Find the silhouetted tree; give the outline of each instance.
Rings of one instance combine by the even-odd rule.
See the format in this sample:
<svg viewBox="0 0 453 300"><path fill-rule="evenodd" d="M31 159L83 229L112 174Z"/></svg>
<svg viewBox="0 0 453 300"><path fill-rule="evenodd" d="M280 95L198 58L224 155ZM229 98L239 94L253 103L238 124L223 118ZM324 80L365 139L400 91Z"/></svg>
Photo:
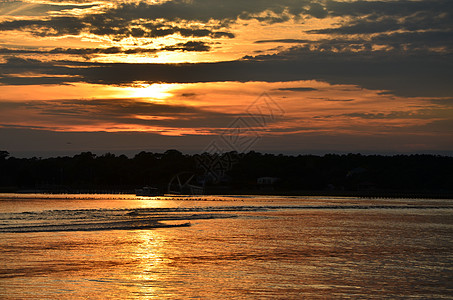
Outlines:
<svg viewBox="0 0 453 300"><path fill-rule="evenodd" d="M8 151L0 151L0 187L21 189L28 188L39 188L53 190L106 189L113 190L129 190L148 185L158 187L163 191L172 177L180 172L187 171L201 175L208 170L200 166L200 160L207 162L221 161L226 181L209 181L207 185L216 186L228 184L231 192L257 188L257 177L276 177L281 179L274 187L281 191L316 191L328 189L342 191L358 191L371 188L382 191L453 191L453 157L429 155L400 155L390 156L351 154L344 155L328 154L323 156L311 155L300 155L296 156L284 155L264 154L253 151L243 154L233 152L220 155L205 153L201 155L187 155L173 149L163 153L141 152L131 158L125 156L108 153L98 156L90 152L83 152L72 157L59 157L43 159L37 158L20 158L10 157Z"/></svg>
<svg viewBox="0 0 453 300"><path fill-rule="evenodd" d="M4 160L10 155L8 151L6 151L0 150L0 160Z"/></svg>

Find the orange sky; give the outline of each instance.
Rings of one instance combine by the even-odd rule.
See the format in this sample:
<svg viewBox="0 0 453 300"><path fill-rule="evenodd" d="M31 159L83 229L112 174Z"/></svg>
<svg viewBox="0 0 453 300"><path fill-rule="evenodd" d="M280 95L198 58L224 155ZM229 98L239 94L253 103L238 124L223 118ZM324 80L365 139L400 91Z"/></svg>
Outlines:
<svg viewBox="0 0 453 300"><path fill-rule="evenodd" d="M180 1L75 1L0 1L0 148L23 155L70 151L60 141L69 139L70 132L79 134L80 145L70 150L110 151L135 150L163 150L171 147L189 151L200 151L239 120L263 141L254 144L255 150L297 153L311 151L426 152L444 153L453 150L453 114L451 41L452 21L449 1L279 1ZM55 138L46 138L46 142L23 142L31 134L47 136L52 132ZM90 146L94 133L112 134L112 138L98 139ZM121 133L135 136L134 143L117 135ZM311 144L294 143L294 139L309 140ZM143 134L149 134L149 143L142 144ZM175 137L170 142L161 140L159 136ZM374 135L381 143L369 143ZM274 146L276 140L281 148Z"/></svg>

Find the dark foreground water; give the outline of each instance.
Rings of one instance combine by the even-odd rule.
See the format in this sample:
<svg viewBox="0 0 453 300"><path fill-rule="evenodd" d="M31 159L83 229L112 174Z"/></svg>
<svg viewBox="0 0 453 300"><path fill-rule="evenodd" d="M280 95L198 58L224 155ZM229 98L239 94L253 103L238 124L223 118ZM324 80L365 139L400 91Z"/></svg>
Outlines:
<svg viewBox="0 0 453 300"><path fill-rule="evenodd" d="M419 199L415 200L308 197L257 197L141 198L124 195L0 195L0 299L213 299L232 298L245 299L356 298L379 299L386 298L453 299L453 200Z"/></svg>

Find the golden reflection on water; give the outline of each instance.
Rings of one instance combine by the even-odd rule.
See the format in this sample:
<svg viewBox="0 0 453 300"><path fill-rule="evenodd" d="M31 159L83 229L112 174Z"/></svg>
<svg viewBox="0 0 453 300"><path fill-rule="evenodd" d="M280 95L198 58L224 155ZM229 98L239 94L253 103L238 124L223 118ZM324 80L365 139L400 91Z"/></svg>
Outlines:
<svg viewBox="0 0 453 300"><path fill-rule="evenodd" d="M142 296L150 296L158 294L157 287L158 283L164 281L162 270L166 269L164 264L169 263L162 250L166 247L160 231L144 230L146 231L135 231L131 234L135 235L134 240L138 241L130 246L128 259L134 262L133 268L128 278L134 282L137 282L135 294Z"/></svg>
<svg viewBox="0 0 453 300"><path fill-rule="evenodd" d="M158 299L273 298L365 298L369 299L418 297L423 298L441 298L447 296L451 277L453 256L451 252L453 223L450 210L375 209L371 210L337 209L237 211L237 218L221 219L191 220L192 227L164 228L149 230L118 230L85 232L19 233L0 233L0 253L3 265L0 271L0 299ZM269 198L260 204L276 204L278 198ZM144 205L154 205L155 199L142 199ZM136 209L137 202L127 202ZM201 202L199 207L212 204ZM347 200L332 199L342 203Z"/></svg>

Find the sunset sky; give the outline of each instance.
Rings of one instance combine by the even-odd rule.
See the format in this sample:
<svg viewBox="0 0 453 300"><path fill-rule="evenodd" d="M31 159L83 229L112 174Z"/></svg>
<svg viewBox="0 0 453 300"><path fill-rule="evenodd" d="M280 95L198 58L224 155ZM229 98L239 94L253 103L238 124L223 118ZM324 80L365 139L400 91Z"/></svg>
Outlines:
<svg viewBox="0 0 453 300"><path fill-rule="evenodd" d="M406 153L428 153L453 154L453 0L384 0L380 1L330 0L178 0L119 1L57 0L38 0L20 1L0 0L0 148L16 156L37 156L70 155L84 151L133 154L142 151L164 151L172 148L187 153L210 151L256 151L287 154L360 152L385 154Z"/></svg>

